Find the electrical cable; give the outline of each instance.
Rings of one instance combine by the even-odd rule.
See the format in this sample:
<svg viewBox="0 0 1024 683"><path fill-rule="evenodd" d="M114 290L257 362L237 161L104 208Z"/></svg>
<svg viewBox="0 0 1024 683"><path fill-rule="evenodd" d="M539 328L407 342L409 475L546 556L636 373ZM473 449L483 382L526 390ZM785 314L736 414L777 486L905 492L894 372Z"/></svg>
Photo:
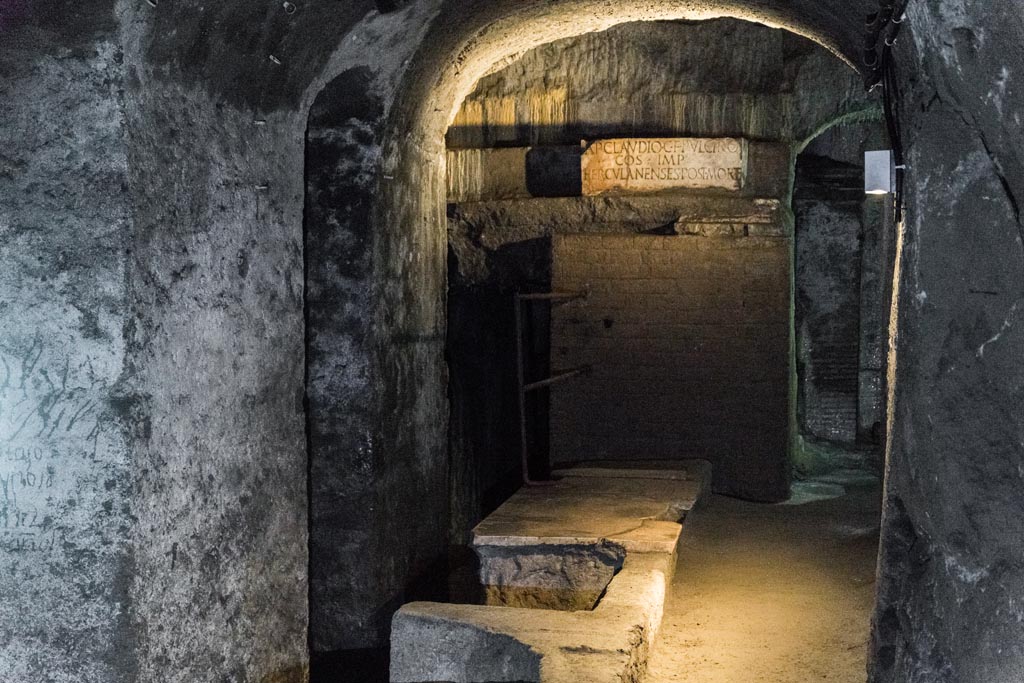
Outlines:
<svg viewBox="0 0 1024 683"><path fill-rule="evenodd" d="M882 91L883 111L895 165L894 212L895 221L899 223L902 219L906 164L898 108L900 100L898 74L893 51L904 20L909 0L879 0L879 10L866 17L863 64L869 71L865 86L870 91L880 87Z"/></svg>
<svg viewBox="0 0 1024 683"><path fill-rule="evenodd" d="M894 216L896 224L901 223L902 215L905 173L906 169L901 127L897 107L900 100L897 69L890 45L882 50L882 93L884 113L895 165Z"/></svg>

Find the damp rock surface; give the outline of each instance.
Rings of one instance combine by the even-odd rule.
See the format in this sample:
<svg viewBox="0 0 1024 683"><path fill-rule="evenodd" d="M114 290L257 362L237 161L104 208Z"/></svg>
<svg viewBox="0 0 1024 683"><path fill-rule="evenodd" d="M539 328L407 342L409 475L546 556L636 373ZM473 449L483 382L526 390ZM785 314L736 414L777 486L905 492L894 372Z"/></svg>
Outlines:
<svg viewBox="0 0 1024 683"><path fill-rule="evenodd" d="M880 567L880 583L872 642L871 681L881 683L911 681L976 682L1021 679L1024 647L1019 636L1023 612L1018 600L1024 581L1019 549L1023 526L1021 489L1024 371L1019 361L1024 347L1024 237L1020 212L1024 195L1024 152L1020 143L1024 121L1024 61L1018 48L1023 29L1017 2L997 0L981 7L953 0L911 4L899 52L902 120L907 158L907 205L900 266L898 335L894 369L896 384Z"/></svg>

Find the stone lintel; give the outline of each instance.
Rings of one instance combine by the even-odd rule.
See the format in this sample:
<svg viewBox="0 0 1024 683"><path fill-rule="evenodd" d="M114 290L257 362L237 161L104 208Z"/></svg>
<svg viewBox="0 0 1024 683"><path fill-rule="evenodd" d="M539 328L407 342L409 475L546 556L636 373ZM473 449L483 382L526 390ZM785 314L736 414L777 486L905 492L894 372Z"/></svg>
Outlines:
<svg viewBox="0 0 1024 683"><path fill-rule="evenodd" d="M619 226L628 224L638 228L647 225L654 227L683 223L764 224L785 223L789 211L779 199L770 197L745 197L708 192L681 195L612 196L512 199L458 203L449 206L449 222L472 227L479 231L540 227L551 233L579 228L593 231L593 225Z"/></svg>

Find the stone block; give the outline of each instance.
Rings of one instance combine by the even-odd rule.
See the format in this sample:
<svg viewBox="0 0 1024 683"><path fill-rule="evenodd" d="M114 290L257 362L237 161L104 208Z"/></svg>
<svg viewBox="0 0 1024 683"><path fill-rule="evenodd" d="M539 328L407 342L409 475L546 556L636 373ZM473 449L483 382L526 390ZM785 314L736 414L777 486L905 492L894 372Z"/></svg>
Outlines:
<svg viewBox="0 0 1024 683"><path fill-rule="evenodd" d="M480 681L490 683L540 681L540 654L523 641L479 622L484 613L473 606L442 605L434 603L409 603L397 612L392 620L390 679L392 683L432 683L439 680L448 683L474 683ZM519 611L519 619L510 621L508 630L514 632L515 626L525 624L531 617L530 611Z"/></svg>
<svg viewBox="0 0 1024 683"><path fill-rule="evenodd" d="M558 480L548 486L523 488L474 530L473 545L481 560L481 578L488 587L489 605L457 605L419 602L406 605L393 616L391 678L392 683L497 683L501 682L588 683L640 683L645 675L647 656L661 622L667 584L674 568L682 517L700 501L710 478L709 464L697 461L686 463L640 463L640 467L603 462L597 468L577 467L555 473Z"/></svg>
<svg viewBox="0 0 1024 683"><path fill-rule="evenodd" d="M486 591L487 605L564 610L590 610L595 606L625 559L625 550L617 544L602 542L595 544L553 545L530 548L515 546L476 546L480 562L480 579Z"/></svg>
<svg viewBox="0 0 1024 683"><path fill-rule="evenodd" d="M669 190L712 188L737 191L743 187L747 172L747 140L734 138L635 138L598 140L589 144L582 158L582 194L665 192Z"/></svg>
<svg viewBox="0 0 1024 683"><path fill-rule="evenodd" d="M605 596L594 610L573 612L434 603L409 603L400 609L393 618L390 680L394 683L534 683L642 683L648 655L661 623L668 577L675 555L637 553L629 558L609 586Z"/></svg>

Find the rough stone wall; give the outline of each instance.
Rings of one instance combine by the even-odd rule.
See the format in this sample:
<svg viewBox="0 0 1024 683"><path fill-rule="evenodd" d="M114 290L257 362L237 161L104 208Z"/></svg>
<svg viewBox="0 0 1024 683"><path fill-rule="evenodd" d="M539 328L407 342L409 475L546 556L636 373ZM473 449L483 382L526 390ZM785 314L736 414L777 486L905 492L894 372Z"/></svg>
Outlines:
<svg viewBox="0 0 1024 683"><path fill-rule="evenodd" d="M830 118L866 108L858 74L813 43L788 32L748 22L726 19L703 22L648 22L624 24L599 33L591 33L561 40L531 49L511 63L483 78L463 103L446 136L449 148L525 145L577 144L582 139L618 136L728 135L762 139L804 139Z"/></svg>
<svg viewBox="0 0 1024 683"><path fill-rule="evenodd" d="M802 149L801 153L829 159L842 163L859 166L863 164L865 151L890 149L890 147L881 108L866 114L867 120L855 120L834 125L814 138Z"/></svg>
<svg viewBox="0 0 1024 683"><path fill-rule="evenodd" d="M430 230L443 221L443 167L438 163L440 138L398 150L387 147L388 116L397 83L376 72L385 65L394 71L409 61L400 50L392 50L382 65L361 51L359 43L352 43L345 59L335 58L333 71L338 73L315 98L306 133L307 392L311 509L310 572L310 643L314 652L377 648L387 643L391 614L407 600L436 597L429 578L443 579L447 537L447 474L443 296L446 247L441 230ZM408 35L424 28L424 18L382 17L362 34ZM410 35L405 49L417 45Z"/></svg>
<svg viewBox="0 0 1024 683"><path fill-rule="evenodd" d="M557 144L601 137L694 131L777 139L788 128L790 99L782 93L784 32L748 22L721 20L701 23L651 22L620 25L603 32L574 37L537 47L497 73L484 77L462 107L447 134L448 147L489 147L498 144Z"/></svg>
<svg viewBox="0 0 1024 683"><path fill-rule="evenodd" d="M379 132L382 104L370 89L366 69L354 69L339 75L323 90L311 109L306 148L306 227L307 389L309 430L311 518L310 561L311 643L316 651L363 647L374 642L375 634L365 634L366 612L379 608L381 574L374 559L382 556L380 526L373 512L377 507L376 435L372 431L373 417L381 409L374 385L380 381L372 364L372 233L370 224L371 200L365 193L352 193L350 175L369 165L363 158L379 153L372 143Z"/></svg>
<svg viewBox="0 0 1024 683"><path fill-rule="evenodd" d="M590 365L590 373L552 389L552 459L557 463L587 460L667 459L696 458L711 460L716 490L762 501L788 498L789 480L787 452L788 434L790 243L781 226L718 226L726 235L686 234L678 236L557 236L553 241L553 286L556 291L588 291L587 299L554 308L552 326L552 367L560 369Z"/></svg>
<svg viewBox="0 0 1024 683"><path fill-rule="evenodd" d="M93 14L83 18L82 35L61 54L40 52L38 44L58 40L52 24L13 29L16 6L0 9L0 495L0 680L15 682L46 680L60 683L134 681L137 674L130 596L136 566L128 539L135 468L129 443L136 406L123 387L128 368L125 328L131 318L126 281L131 225L123 194L129 180L123 100L119 95L125 72L111 7L90 3Z"/></svg>
<svg viewBox="0 0 1024 683"><path fill-rule="evenodd" d="M893 274L895 263L896 229L892 203L888 197L869 197L862 205L863 224L866 228L862 245L861 272L860 335L858 438L862 443L880 444L884 447L875 456L878 466L883 462L887 403L889 321L893 295Z"/></svg>
<svg viewBox="0 0 1024 683"><path fill-rule="evenodd" d="M796 226L813 226L814 237L798 235L797 261L800 266L797 277L797 311L801 431L809 435L838 443L853 444L856 440L858 424L859 371L860 246L859 239L862 227L859 202L842 207L829 203L795 202L794 209Z"/></svg>
<svg viewBox="0 0 1024 683"><path fill-rule="evenodd" d="M1024 62L1019 47L1024 31L1024 17L1016 0L993 0L982 5L953 0L912 1L898 55L903 92L900 109L908 158L907 213L899 238L898 336L895 341L895 374L878 599L872 648L871 681L894 683L1012 681L1024 678L1024 644L1020 637L1024 575L1019 543L1024 531L1022 473L1024 465L1024 364L1024 246L1020 209L1024 195L1024 86Z"/></svg>
<svg viewBox="0 0 1024 683"><path fill-rule="evenodd" d="M361 81L357 73L345 72L325 90L326 100L314 106L307 141L307 254L308 396L311 511L310 578L310 635L314 652L375 648L387 642L391 614L405 601L434 597L430 580L444 580L447 539L447 454L444 447L447 410L445 395L443 290L446 245L440 233L397 231L373 212L373 192L351 192L351 174L360 170L352 158L380 153L371 146L376 121L352 110L358 101L348 95ZM439 192L444 186L439 169L426 162L408 167L417 192Z"/></svg>
<svg viewBox="0 0 1024 683"><path fill-rule="evenodd" d="M400 187L379 210L383 130L397 81L433 9L429 2L386 17L357 2L341 7L281 8L250 19L226 17L237 32L205 42L186 27L178 35L195 43L184 51L160 40L175 15L139 8L148 29L137 48L148 67L140 76L138 168L177 168L181 176L161 174L141 194L139 220L151 245L143 263L156 272L139 287L142 313L156 312L139 365L168 374L166 359L191 358L202 402L224 407L189 413L197 396L178 396L177 405L155 404L175 430L154 445L176 455L141 499L154 502L148 526L177 533L197 527L211 535L189 535L188 555L206 560L182 568L183 575L161 577L138 599L140 610L157 629L141 643L151 676L168 667L187 681L220 672L242 680L292 681L304 678L308 651L379 644L405 591L443 551L443 388L438 314L444 243L426 231L392 219L387 214L441 190L435 152L425 145L409 151L400 170L383 170ZM199 455L230 478L204 499L192 502L164 492L161 479L176 480L176 465ZM182 267L192 280L175 296L161 298L155 281L166 264ZM340 73L320 102L322 134L306 152L309 101ZM318 166L326 174L323 198L303 184L303 174ZM324 208L326 224L303 220L303 195L310 189L313 209ZM203 318L208 335L197 340L183 318ZM187 629L169 631L155 615L172 612ZM376 391L366 396L352 379L365 370ZM338 528L335 507L364 516ZM360 273L366 277L357 301L344 301ZM153 548L143 578L160 568L161 553ZM204 434L216 434L217 453L205 458ZM311 356L304 396L304 327ZM197 269L189 268L196 242L200 248ZM370 236L353 250L348 236ZM352 561L370 569L354 579ZM308 435L301 410L304 397L308 403ZM313 629L307 642L307 600ZM144 386L161 381L147 371ZM369 534L347 533L362 523ZM397 44L383 49L382 34ZM307 554L307 524L314 535ZM309 295L303 320L303 286ZM373 334L360 338L360 324ZM163 452L146 445L146 455ZM178 430L197 435L186 441Z"/></svg>
<svg viewBox="0 0 1024 683"><path fill-rule="evenodd" d="M305 430L303 417L302 260L301 207L290 199L302 196L302 146L294 115L258 114L223 103L192 84L170 84L152 71L134 66L128 89L134 222L128 278L133 319L126 329L131 375L125 383L143 429L133 439L133 574L130 597L141 681L196 681L219 675L241 680L302 681L306 673L307 543ZM271 643L273 648L253 648L253 643Z"/></svg>
<svg viewBox="0 0 1024 683"><path fill-rule="evenodd" d="M795 320L799 401L798 414L802 434L839 443L852 444L857 440L860 379L861 244L865 231L862 215L862 172L855 166L847 167L802 155L798 160L793 206L796 247Z"/></svg>

